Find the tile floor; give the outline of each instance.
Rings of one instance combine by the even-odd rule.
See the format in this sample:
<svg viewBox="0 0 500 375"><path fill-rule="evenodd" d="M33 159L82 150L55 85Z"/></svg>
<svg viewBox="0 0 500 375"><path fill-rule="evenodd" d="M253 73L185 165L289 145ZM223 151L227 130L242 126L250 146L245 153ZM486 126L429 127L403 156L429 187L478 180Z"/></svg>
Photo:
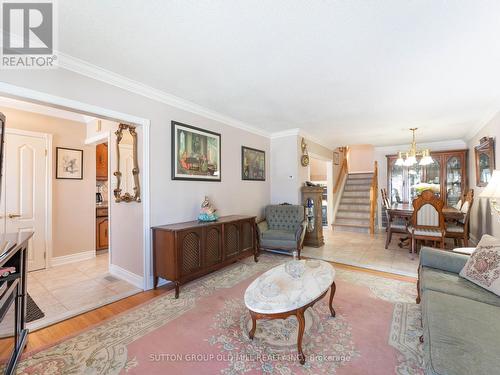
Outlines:
<svg viewBox="0 0 500 375"><path fill-rule="evenodd" d="M28 292L39 307L45 313L45 317L27 324L27 329L34 330L42 328L68 318L137 293L141 290L132 285L109 274L108 269L108 253L98 255L92 259L59 266L48 269L28 273Z"/></svg>
<svg viewBox="0 0 500 375"><path fill-rule="evenodd" d="M408 248L398 248L399 234L393 234L392 240L387 250L385 247L385 232L377 233L373 237L368 234L352 232L346 232L334 231L328 228L324 228L325 245L319 248L306 247L301 251L304 256L332 261L345 264L403 275L417 277L418 255L411 255Z"/></svg>

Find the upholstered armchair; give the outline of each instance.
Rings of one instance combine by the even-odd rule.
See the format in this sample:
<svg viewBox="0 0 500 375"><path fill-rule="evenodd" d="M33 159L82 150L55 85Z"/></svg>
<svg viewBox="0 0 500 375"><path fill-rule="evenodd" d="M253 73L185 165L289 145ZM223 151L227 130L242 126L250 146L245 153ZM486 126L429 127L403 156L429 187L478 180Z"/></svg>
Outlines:
<svg viewBox="0 0 500 375"><path fill-rule="evenodd" d="M265 210L265 219L257 224L259 249L290 253L296 250L300 260L300 253L302 249L306 229L305 210L304 206L298 205L268 205Z"/></svg>

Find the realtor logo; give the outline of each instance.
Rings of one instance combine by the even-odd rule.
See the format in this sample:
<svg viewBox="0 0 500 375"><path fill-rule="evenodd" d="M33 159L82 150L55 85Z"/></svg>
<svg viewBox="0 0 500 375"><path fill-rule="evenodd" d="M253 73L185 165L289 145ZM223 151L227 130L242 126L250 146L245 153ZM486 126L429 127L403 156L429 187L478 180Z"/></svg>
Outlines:
<svg viewBox="0 0 500 375"><path fill-rule="evenodd" d="M12 0L2 0L2 68L53 68L58 57L54 55L55 27L55 6L53 1L39 1L23 2Z"/></svg>

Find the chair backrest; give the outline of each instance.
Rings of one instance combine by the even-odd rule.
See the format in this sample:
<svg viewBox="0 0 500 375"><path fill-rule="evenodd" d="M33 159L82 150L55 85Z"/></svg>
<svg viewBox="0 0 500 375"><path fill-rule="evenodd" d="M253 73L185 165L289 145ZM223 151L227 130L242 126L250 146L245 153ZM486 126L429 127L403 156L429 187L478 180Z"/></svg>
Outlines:
<svg viewBox="0 0 500 375"><path fill-rule="evenodd" d="M381 188L383 189L380 189L381 193L382 201L383 206L387 209L389 208L387 196L387 192L385 188Z"/></svg>
<svg viewBox="0 0 500 375"><path fill-rule="evenodd" d="M269 229L276 230L282 230L293 231L297 229L298 225L304 221L305 215L305 210L304 206L300 205L270 205L266 207L265 212L266 219ZM315 209L321 209L321 207L315 207Z"/></svg>
<svg viewBox="0 0 500 375"><path fill-rule="evenodd" d="M461 212L464 213L464 217L460 222L466 226L468 225L472 206L474 199L474 191L473 189L469 189L469 190L465 195L463 204L461 208Z"/></svg>
<svg viewBox="0 0 500 375"><path fill-rule="evenodd" d="M415 228L432 229L437 229L444 230L444 216L442 210L444 205L444 201L436 196L435 193L430 190L424 190L417 198L413 200L413 204L414 210L412 218L412 224Z"/></svg>

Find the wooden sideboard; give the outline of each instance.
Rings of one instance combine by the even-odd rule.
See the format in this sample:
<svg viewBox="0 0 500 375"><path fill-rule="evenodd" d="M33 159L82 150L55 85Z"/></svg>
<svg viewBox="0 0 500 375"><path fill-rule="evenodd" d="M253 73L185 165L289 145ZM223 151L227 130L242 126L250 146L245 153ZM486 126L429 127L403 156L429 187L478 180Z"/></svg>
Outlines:
<svg viewBox="0 0 500 375"><path fill-rule="evenodd" d="M153 264L154 286L156 288L160 277L175 283L175 299L179 294L179 285L219 269L244 257L253 255L256 262L258 255L256 241L256 225L255 216L248 216L232 215L221 217L216 222L204 223L196 221L153 227Z"/></svg>

